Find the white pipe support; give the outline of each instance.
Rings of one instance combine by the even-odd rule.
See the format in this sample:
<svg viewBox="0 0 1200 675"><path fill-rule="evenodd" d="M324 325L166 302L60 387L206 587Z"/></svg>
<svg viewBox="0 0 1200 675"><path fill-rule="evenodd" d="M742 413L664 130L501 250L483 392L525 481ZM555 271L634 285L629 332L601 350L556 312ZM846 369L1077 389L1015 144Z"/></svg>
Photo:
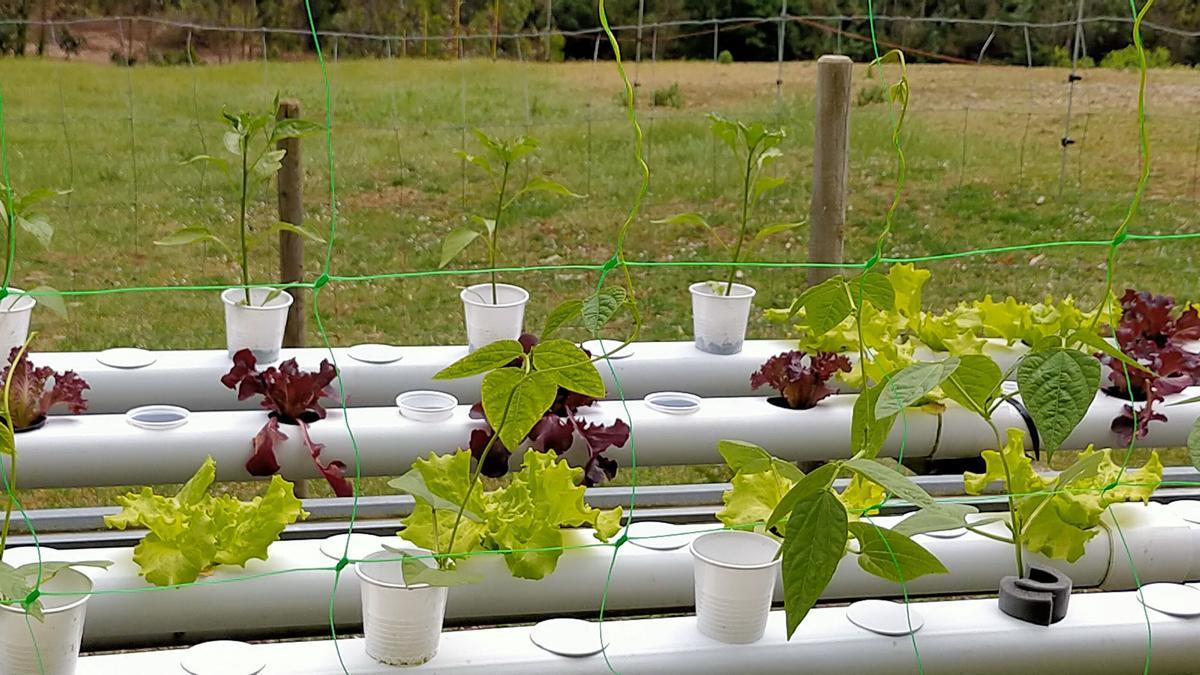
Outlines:
<svg viewBox="0 0 1200 675"><path fill-rule="evenodd" d="M1200 558L1200 550L1193 546L1200 527L1183 519L1178 512L1160 504L1118 503L1111 506L1101 517L1102 526L1108 531L1111 550L1109 554L1110 566L1100 587L1105 590L1125 589L1156 582L1175 582L1197 579L1192 575ZM1188 501L1192 506L1200 506L1198 502Z"/></svg>
<svg viewBox="0 0 1200 675"><path fill-rule="evenodd" d="M148 430L131 426L119 415L92 415L51 418L44 428L17 435L21 488L95 486L182 482L191 476L210 453L216 461L218 481L251 479L244 469L254 436L268 419L265 411L195 412L185 426L167 430ZM697 413L683 416L656 411L640 400L602 402L581 412L586 421L626 420L633 428L632 442L607 453L623 465L630 466L635 446L640 465L682 465L722 461L715 447L720 439L736 439L758 444L786 460L813 461L848 457L854 394L831 396L810 410L786 410L758 397L704 398ZM353 470L357 463L362 476L396 475L408 470L413 460L430 452L444 453L466 446L471 431L483 423L469 417L469 406L456 407L448 421L420 423L401 416L396 408L331 409L327 418L309 426L313 440L326 446L321 461L340 460ZM951 403L943 414L939 440L937 415L909 409L895 424L882 451L885 456L930 457L944 458L971 457L996 444L990 428L976 415ZM1109 426L1123 404L1117 399L1101 394L1063 448L1123 446ZM1169 422L1153 423L1145 447L1182 447L1200 410L1200 404L1170 407ZM292 480L319 477L295 426L280 425L288 439L276 449L282 475ZM1011 405L1002 405L993 416L1002 438L1008 427L1026 429L1026 423ZM583 455L584 443L578 439L568 458L577 462ZM1200 393L1198 386L1168 398L1175 401ZM357 457L347 429L347 415L357 447ZM1028 433L1025 447L1033 447Z"/></svg>
<svg viewBox="0 0 1200 675"><path fill-rule="evenodd" d="M882 636L850 623L845 607L822 607L811 611L790 641L786 638L784 612L771 612L764 638L751 645L728 645L700 635L693 616L604 621L602 637L608 646L604 654L572 658L556 656L532 644L529 626L444 632L437 657L422 666L399 669L379 664L366 656L363 639L339 640L337 652L332 641L256 644L251 649L275 672L303 675L417 673L510 675L640 673L676 672L699 675L753 672L759 675L793 675L799 668L811 675L855 673L971 673L975 675L1009 675L1013 673L1077 673L1126 675L1147 670L1158 675L1179 675L1196 672L1196 645L1200 637L1200 619L1175 617L1142 608L1134 592L1074 594L1066 618L1049 627L1027 623L1001 614L994 599L949 600L912 604L911 611L919 613L925 623L913 636ZM84 657L79 663L78 675L119 675L178 672L179 651L162 651ZM1153 635L1152 650L1146 637Z"/></svg>
<svg viewBox="0 0 1200 675"><path fill-rule="evenodd" d="M88 382L89 414L120 414L140 405L161 404L179 405L194 412L260 408L256 398L239 403L234 392L221 385L220 379L232 365L225 350L150 351L154 363L140 368L113 368L97 361L98 352L56 352L31 354L31 362L60 371L73 370ZM749 340L740 354L714 355L697 350L692 342L638 342L628 347L629 357L610 359L627 397L640 398L654 391L681 390L703 396L734 396L753 395L748 378L769 357L796 347L794 341L782 340ZM450 393L467 405L479 399L480 377L434 381L433 374L467 354L466 346L409 346L397 348L401 358L390 363L368 363L352 359L349 348L327 349L321 348L284 349L280 359L296 358L302 369L315 370L323 359L333 360L339 369L348 407L391 406L398 394L408 390L429 389ZM603 361L596 364L612 396L617 396L612 371Z"/></svg>
<svg viewBox="0 0 1200 675"><path fill-rule="evenodd" d="M219 568L197 584L173 589L155 589L140 579L130 548L42 550L43 560L111 560L115 564L107 570L83 570L94 579L96 594L90 599L84 642L91 649L167 643L235 635L318 633L329 624L329 600L336 561L321 554L319 540L297 540L272 543L268 561L253 560L244 568ZM486 578L484 582L450 592L447 616L452 622L493 621L596 611L603 595L614 548L596 541L588 529L565 531L565 549L554 573L539 582L512 578L500 555L477 555L460 564ZM664 531L681 534L676 550L651 550L630 542L619 548L605 605L608 611L674 611L694 607L692 557L685 544L700 532L721 527L715 523L707 525L671 526ZM1015 572L1011 546L970 532L951 539L918 534L918 542L942 561L950 573L926 576L907 584L909 596L994 593L1000 579ZM1107 532L1102 531L1085 547L1085 555L1074 563L1048 562L1070 575L1076 588L1092 588L1104 582L1107 591L1135 588L1131 577L1123 587L1115 576L1106 580L1112 549ZM868 574L848 555L841 563L822 597L827 600L902 596L901 586ZM362 623L358 578L349 567L340 574L334 606L335 623L345 631ZM1188 546L1155 551L1133 550L1136 565L1149 569L1164 557L1176 557L1178 569L1191 561L1197 550ZM1126 526L1126 536L1150 541L1179 521L1165 518ZM36 560L33 548L11 549L5 559L14 565ZM888 528L902 517L876 517L873 522ZM777 583L775 601L782 602L782 583Z"/></svg>

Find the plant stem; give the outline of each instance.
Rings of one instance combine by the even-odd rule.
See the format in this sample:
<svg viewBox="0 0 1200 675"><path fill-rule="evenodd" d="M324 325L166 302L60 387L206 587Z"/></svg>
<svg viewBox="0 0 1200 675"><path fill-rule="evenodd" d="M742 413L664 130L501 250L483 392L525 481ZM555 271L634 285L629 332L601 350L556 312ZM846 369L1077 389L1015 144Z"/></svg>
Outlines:
<svg viewBox="0 0 1200 675"><path fill-rule="evenodd" d="M997 428L990 418L984 417L986 422L993 432L996 444L996 450L999 456L1004 470L1006 491L1011 521L1010 525L1013 533L1013 543L1018 577L1024 577L1023 550L1023 542L1021 520L1017 508L1016 499L1011 493L1011 487L1012 483L1010 467L1004 453L1003 445Z"/></svg>
<svg viewBox="0 0 1200 675"><path fill-rule="evenodd" d="M249 287L248 266L248 254L246 224L248 181L248 139L244 134L240 140L242 165L241 176L240 210L239 223L241 280L243 286L246 306L251 306L251 296Z"/></svg>
<svg viewBox="0 0 1200 675"><path fill-rule="evenodd" d="M504 198L511 164L505 161L498 197L496 211L491 234L491 244L489 248L489 266L492 270L490 274L491 280L493 305L498 304L497 286L495 269L496 261L496 254L500 222L504 207Z"/></svg>
<svg viewBox="0 0 1200 675"><path fill-rule="evenodd" d="M1010 545L1015 544L1013 540L989 533L973 526L968 525L964 528L970 532L974 533L985 538L993 540Z"/></svg>
<svg viewBox="0 0 1200 675"><path fill-rule="evenodd" d="M748 148L748 152L743 183L743 192L740 229L734 251L732 261L724 295L730 297L733 283L736 277L737 267L746 233L748 221L750 185L753 171L754 148Z"/></svg>
<svg viewBox="0 0 1200 675"><path fill-rule="evenodd" d="M17 474L17 458L14 440L12 447L6 496L5 512L2 529L0 529L0 561L2 561L10 526L12 511L14 506ZM8 372L5 378L3 390L3 416L9 439L14 439L14 424L9 406L11 385L17 364L21 362L31 341L38 334L34 332L29 335L8 368Z"/></svg>

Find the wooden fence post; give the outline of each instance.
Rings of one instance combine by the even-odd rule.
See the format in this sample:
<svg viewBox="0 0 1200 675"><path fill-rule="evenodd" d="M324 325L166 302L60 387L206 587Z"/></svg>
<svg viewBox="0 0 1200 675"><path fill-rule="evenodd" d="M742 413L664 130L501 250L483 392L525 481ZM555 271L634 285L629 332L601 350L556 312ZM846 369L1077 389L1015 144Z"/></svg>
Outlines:
<svg viewBox="0 0 1200 675"><path fill-rule="evenodd" d="M303 203L303 174L300 138L289 138L278 141L278 148L285 151L277 177L278 211L279 220L298 226L303 225L304 218ZM280 283L302 282L304 274L304 245L302 237L292 232L280 231L279 236L280 264ZM305 342L305 290L300 288L290 288L286 290L294 299L289 309L283 340L283 347L303 347ZM280 100L276 119L300 118L300 102L293 100ZM294 493L298 499L308 498L310 494L308 481L298 478L294 484Z"/></svg>
<svg viewBox="0 0 1200 675"><path fill-rule="evenodd" d="M281 161L282 165L277 175L278 209L279 220L299 226L304 224L303 200L303 174L300 138L288 138L279 141L278 148L287 151ZM280 231L279 236L280 262L280 283L302 282L304 274L304 245L302 237L292 232ZM305 289L291 288L286 291L293 296L293 303L289 309L283 344L286 347L303 347L305 343ZM277 119L299 118L300 114L300 104L294 100L284 100L279 103Z"/></svg>
<svg viewBox="0 0 1200 675"><path fill-rule="evenodd" d="M849 57L838 55L825 55L818 58L813 156L813 183L810 209L809 262L838 263L843 262L843 232L846 211L849 155L849 122L852 70L852 62ZM808 268L807 279L810 285L819 283L840 273L841 269L832 267Z"/></svg>

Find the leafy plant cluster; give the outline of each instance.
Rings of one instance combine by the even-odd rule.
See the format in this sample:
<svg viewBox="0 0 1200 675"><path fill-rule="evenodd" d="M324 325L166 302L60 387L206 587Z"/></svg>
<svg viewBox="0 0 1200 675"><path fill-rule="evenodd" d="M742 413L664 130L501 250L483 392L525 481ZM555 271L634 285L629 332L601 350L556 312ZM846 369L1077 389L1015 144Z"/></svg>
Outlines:
<svg viewBox="0 0 1200 675"><path fill-rule="evenodd" d="M820 352L810 355L798 350L792 350L769 358L749 379L753 389L769 386L777 390L786 406L793 409L810 409L835 391L826 384L837 372L851 372L851 361L843 355L826 352Z"/></svg>
<svg viewBox="0 0 1200 675"><path fill-rule="evenodd" d="M14 429L19 430L33 426L45 418L51 408L57 405L65 405L71 414L79 414L87 410L88 404L82 393L91 387L76 373L70 370L60 374L49 367L35 367L28 358L24 347L14 347L10 352L7 365L0 377L9 384L5 417L10 418Z"/></svg>
<svg viewBox="0 0 1200 675"><path fill-rule="evenodd" d="M1152 421L1166 421L1167 417L1156 408L1166 395L1177 393L1192 385L1200 384L1200 354L1190 349L1200 337L1200 315L1194 307L1178 308L1173 298L1128 289L1120 299L1121 315L1114 332L1120 350L1137 361L1143 368L1127 368L1117 357L1107 354L1097 355L1109 369L1110 386L1105 389L1112 395L1127 400L1145 402L1135 413L1133 404L1124 405L1122 414L1113 420L1111 427L1127 444L1133 437L1144 438Z"/></svg>
<svg viewBox="0 0 1200 675"><path fill-rule="evenodd" d="M134 549L133 558L146 580L158 587L190 583L221 565L243 566L251 559L267 560L269 545L277 539L287 525L307 517L293 491L293 485L279 476L273 476L265 494L247 502L226 494L214 496L208 492L216 475L215 462L209 456L194 475L179 490L173 498L155 495L150 487L117 498L121 512L104 518L105 526L122 530L139 527L150 530Z"/></svg>
<svg viewBox="0 0 1200 675"><path fill-rule="evenodd" d="M353 486L345 476L346 466L340 459L325 463L319 459L325 444L313 442L307 424L327 417L321 399L339 400L332 383L338 372L328 360L322 360L317 372L302 372L294 358L283 361L278 367L271 366L260 372L256 368L256 359L248 348L235 352L232 369L221 378L221 384L236 391L239 402L260 395L260 406L270 412L268 421L252 440L252 451L245 468L253 476L270 476L276 474L280 468L276 450L278 444L289 437L281 430L280 423L297 427L303 444L308 450L314 464L338 497L353 496Z"/></svg>
<svg viewBox="0 0 1200 675"><path fill-rule="evenodd" d="M404 568L407 584L424 580L437 584L446 578L437 572L455 570L455 561L478 551L502 551L509 570L516 577L538 580L553 572L565 544L561 527L594 527L597 540L608 541L621 527L621 509L599 510L584 503L585 488L579 484L584 472L555 457L553 452L526 451L520 470L513 473L508 485L491 491L472 491L472 456L468 450L416 460L411 470L388 485L417 499L413 513L402 520L404 528L399 534L408 542L438 555L435 569L418 561L411 567L418 577L409 577L409 567Z"/></svg>

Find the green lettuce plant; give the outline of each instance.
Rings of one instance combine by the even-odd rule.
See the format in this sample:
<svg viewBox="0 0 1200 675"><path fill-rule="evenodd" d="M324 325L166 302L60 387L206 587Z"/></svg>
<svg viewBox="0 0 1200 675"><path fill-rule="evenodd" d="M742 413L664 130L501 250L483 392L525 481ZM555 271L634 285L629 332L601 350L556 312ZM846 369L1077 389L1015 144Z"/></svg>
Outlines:
<svg viewBox="0 0 1200 675"><path fill-rule="evenodd" d="M439 267L445 267L475 240L480 239L486 244L488 267L494 270L499 250L499 235L502 221L514 203L523 196L537 192L547 192L580 199L584 196L573 192L561 184L543 176L530 177L520 187L512 189L514 166L522 159L533 154L538 148L537 140L526 135L510 139L503 139L491 136L479 129L474 129L473 134L485 151L481 155L472 155L463 150L455 151L457 156L483 170L492 182L493 191L490 196L494 203L490 218L482 215L472 214L470 220L474 226L459 226L449 232L444 239ZM496 273L492 270L490 277L493 304L498 302L496 287Z"/></svg>
<svg viewBox="0 0 1200 675"><path fill-rule="evenodd" d="M652 222L667 224L697 225L708 229L730 256L731 264L723 291L723 295L730 295L737 272L737 265L751 252L770 236L799 227L803 222L784 223L761 227L754 231L751 225L754 209L766 195L786 182L786 178L764 175L764 171L773 161L782 156L779 146L787 134L781 129L770 129L758 122L748 124L728 119L714 113L709 115L712 134L727 146L735 159L741 181L738 205L737 235L732 244L726 244L719 236L715 228L702 215L693 212L680 214ZM714 292L721 292L721 288L714 283Z"/></svg>
<svg viewBox="0 0 1200 675"><path fill-rule="evenodd" d="M921 488L890 467L859 454L850 460L831 462L805 474L794 465L778 459L760 447L742 441L720 441L718 450L735 473L730 488L723 496L724 507L716 516L728 527L753 527L781 541L782 573L788 638L793 634L832 579L840 560L847 554L855 556L860 567L871 575L902 584L928 574L947 573L947 569L932 553L911 539L911 533L877 526L870 518L890 495L907 501L920 510L913 515L929 520L958 520L977 509L965 504L939 504ZM849 474L850 483L839 493L833 483L842 474Z"/></svg>
<svg viewBox="0 0 1200 675"><path fill-rule="evenodd" d="M509 484L491 491L472 491L471 452L463 450L454 453L417 460L411 470L388 484L415 497L416 503L413 513L402 520L405 529L399 533L406 541L433 553L436 567L430 567L406 551L405 578L408 583L463 583L462 571L455 569L455 560L479 551L501 551L510 571L515 577L538 580L553 572L565 543L561 528L588 526L594 528L597 540L607 541L621 529L621 509L599 510L584 503L583 469L572 467L551 452L526 451L521 469L513 474Z"/></svg>
<svg viewBox="0 0 1200 675"><path fill-rule="evenodd" d="M277 147L279 141L302 136L323 129L320 125L297 118L276 119L279 100L277 94L269 110L242 112L235 115L223 110L222 115L226 128L221 140L226 155L196 155L185 163L203 162L218 169L228 180L230 189L237 199L238 239L236 249L207 227L199 225L184 227L154 244L165 246L210 243L237 262L240 273L240 284L244 290L244 305L251 305L249 262L249 252L252 247L267 243L269 235L282 231L292 232L314 242L324 243L323 239L311 230L300 225L276 221L260 232L254 232L248 221L248 210L250 202L281 168L286 151ZM281 292L277 290L263 301L268 302Z"/></svg>
<svg viewBox="0 0 1200 675"><path fill-rule="evenodd" d="M133 559L148 582L158 586L169 586L189 583L223 565L243 566L251 559L267 560L269 545L278 539L286 526L308 516L293 493L293 484L277 475L272 477L265 494L246 502L227 494L213 495L208 491L215 479L215 461L209 456L195 474L179 490L173 498L155 495L150 487L116 498L123 509L118 513L104 518L105 526L121 530L141 526L149 531L134 549Z"/></svg>

